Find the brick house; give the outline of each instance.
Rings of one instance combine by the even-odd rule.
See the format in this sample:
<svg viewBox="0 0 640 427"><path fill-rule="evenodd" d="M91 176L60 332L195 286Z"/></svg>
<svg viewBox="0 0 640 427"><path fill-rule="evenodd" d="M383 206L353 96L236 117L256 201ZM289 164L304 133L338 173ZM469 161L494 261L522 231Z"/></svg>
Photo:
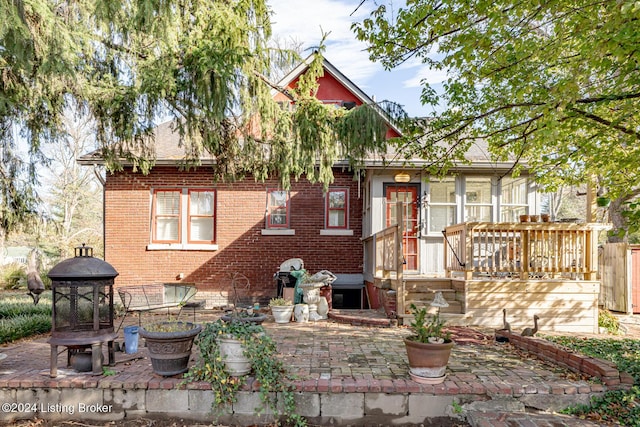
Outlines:
<svg viewBox="0 0 640 427"><path fill-rule="evenodd" d="M335 180L326 194L321 184L312 184L305 181L293 182L290 191L280 191L277 179L257 182L251 177L232 183L216 183L209 167L211 159L202 159L202 166L183 172L177 166L183 155L170 124L165 122L156 129L156 164L147 176L133 171L131 167L107 176L104 185L104 224L105 258L119 273L115 286L155 283L195 283L198 288L198 299L205 299L207 307L226 305L230 300L229 274L239 272L247 276L251 284L249 293L251 298L264 303L276 293L275 275L281 263L291 258L303 258L305 269L311 273L325 269L341 275L361 275L363 267L362 224L363 197L361 184L347 168L337 165L334 169ZM326 102L343 106L373 102L370 98L325 59L325 73L319 82L318 98ZM291 87L308 66L306 61L279 82L284 87ZM101 163L99 155L92 153L79 158L81 164L92 165ZM400 132L389 123L388 136L397 136ZM274 91L274 98L287 101L281 93Z"/></svg>
<svg viewBox="0 0 640 427"><path fill-rule="evenodd" d="M410 168L401 161L395 162L372 157L366 160L364 173L356 176L341 163L334 166L335 181L325 193L322 186L304 181L293 182L290 191L281 191L276 179L258 183L251 177L232 183L214 183L210 159L202 159L202 165L187 172L176 167L184 155L170 126L167 122L156 129L156 164L148 175L133 172L130 167L106 177L104 187L105 258L119 273L115 286L155 283L194 283L198 288L198 299L205 299L207 308L223 306L231 302L230 274L238 272L247 276L252 286L245 296L264 304L277 293L275 275L281 263L291 258L302 258L307 272L330 270L346 282L334 287L334 293L346 308L377 307L386 294L376 268L376 238L397 221L399 207L403 212L402 259L404 282L395 285L401 317L412 298L430 298L430 287L451 289L452 310L463 316L474 308L467 300L468 289L461 290L449 277L447 252L442 231L457 224L491 223L518 224L520 215L538 215L544 208L537 188L526 174L516 177L510 176L511 162L494 162L480 142L467 153L467 163L457 165L445 179L432 179L425 173L420 159L415 159ZM325 60L325 73L319 82L318 98L325 102L347 107L373 101L337 69ZM476 321L483 316L491 323L501 314L497 305L476 311ZM290 88L309 65L303 63L279 83ZM581 313L587 313L590 320L585 328L594 329L590 322L598 316L592 298ZM88 154L77 160L84 165L101 164L100 156ZM398 136L400 131L388 122L388 137ZM527 320L528 307L519 307L523 325ZM422 296L414 296L402 283L420 290ZM283 94L274 91L275 100L289 102ZM521 297L509 296L509 304Z"/></svg>

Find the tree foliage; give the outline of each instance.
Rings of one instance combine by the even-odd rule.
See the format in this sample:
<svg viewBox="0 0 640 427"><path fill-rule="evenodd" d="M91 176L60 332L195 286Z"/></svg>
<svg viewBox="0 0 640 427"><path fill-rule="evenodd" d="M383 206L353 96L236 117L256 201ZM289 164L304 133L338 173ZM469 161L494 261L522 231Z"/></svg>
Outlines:
<svg viewBox="0 0 640 427"><path fill-rule="evenodd" d="M217 180L230 180L250 174L259 179L275 175L280 177L284 188L291 178L305 177L328 185L333 179L330 168L339 156L352 160L354 165L365 150L381 149L385 143L381 117L360 110L380 110L375 106L364 106L350 111L319 103L312 98L321 70L321 52L314 57L309 74L292 94L296 109L282 109L272 98L273 85L267 82L275 67L291 63L295 52L270 47L270 12L266 0L132 0L57 2L46 0L0 0L0 108L0 139L14 145L18 139L11 129L20 128L29 148L31 165L44 161L41 145L63 137L62 117L65 109L72 107L95 120L97 144L111 172L122 168L125 162L146 174L154 164L153 129L159 120L173 120L185 152L185 167L195 166L206 152L217 159L214 169ZM10 207L9 198L2 198L2 205Z"/></svg>
<svg viewBox="0 0 640 427"><path fill-rule="evenodd" d="M354 24L353 28L359 38L369 43L370 57L391 68L410 60L418 60L433 69L447 70L448 76L440 96L432 86L424 83L421 100L427 104L445 103L447 111L432 120L425 134L408 146L408 150L432 159L436 166L448 166L451 158L460 158L477 137L485 139L497 159L513 158L526 161L542 183L553 189L561 184L590 183L622 202L636 198L640 188L639 162L640 154L640 2L636 0L553 0L549 1L479 0L408 0L404 8L392 11L383 1L363 22Z"/></svg>

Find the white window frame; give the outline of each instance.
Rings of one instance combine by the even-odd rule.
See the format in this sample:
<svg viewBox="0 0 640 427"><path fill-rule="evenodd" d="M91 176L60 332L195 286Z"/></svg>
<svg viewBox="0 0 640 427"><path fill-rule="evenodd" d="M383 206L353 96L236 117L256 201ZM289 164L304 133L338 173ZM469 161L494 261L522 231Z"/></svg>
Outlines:
<svg viewBox="0 0 640 427"><path fill-rule="evenodd" d="M495 221L496 209L496 186L494 178L482 175L466 175L463 177L464 181L463 190L461 194L462 200L462 215L463 213L462 222L481 222L488 221L492 222ZM489 180L490 196L489 202L479 202L469 201L468 197L471 193L468 184L470 180L477 179L488 179ZM490 214L488 219L478 219L470 220L468 216L467 209L472 207L482 208L489 207L490 209Z"/></svg>
<svg viewBox="0 0 640 427"><path fill-rule="evenodd" d="M444 207L453 208L454 212L453 225L458 222L459 213L458 204L459 206L458 187L458 182L455 176L447 176L441 181L430 181L427 187L428 195L426 214L427 222L425 233L430 236L442 236L442 230L431 230L431 209L434 207ZM433 201L432 194L431 195L432 185L442 184L444 180L453 184L454 197L452 202L443 202Z"/></svg>
<svg viewBox="0 0 640 427"><path fill-rule="evenodd" d="M519 222L519 215L525 215L529 213L529 197L530 193L529 188L529 177L521 176L517 178L503 177L500 181L500 200L499 219L503 222ZM509 185L518 181L524 181L524 186L525 190L523 203L505 203L504 198L505 182ZM511 221L502 218L507 212L507 210L511 210L516 211Z"/></svg>

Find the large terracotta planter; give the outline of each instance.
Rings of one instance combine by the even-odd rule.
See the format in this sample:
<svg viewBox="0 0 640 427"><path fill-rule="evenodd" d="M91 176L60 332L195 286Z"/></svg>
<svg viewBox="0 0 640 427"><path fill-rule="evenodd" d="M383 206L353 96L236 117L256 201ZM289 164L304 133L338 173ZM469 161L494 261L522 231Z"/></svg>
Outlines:
<svg viewBox="0 0 640 427"><path fill-rule="evenodd" d="M201 326L188 322L178 322L182 324L183 328L178 328L174 331L148 331L144 327L140 328L139 333L145 340L152 364L152 368L155 373L164 376L171 376L183 373L188 370L188 364L194 340L201 330ZM168 327L171 322L164 322ZM171 326L166 329L172 330Z"/></svg>
<svg viewBox="0 0 640 427"><path fill-rule="evenodd" d="M418 382L422 382L434 384L441 383L444 379L446 375L446 369L454 342L451 341L443 343L423 343L413 340L409 337L404 339L405 346L409 362L411 378Z"/></svg>

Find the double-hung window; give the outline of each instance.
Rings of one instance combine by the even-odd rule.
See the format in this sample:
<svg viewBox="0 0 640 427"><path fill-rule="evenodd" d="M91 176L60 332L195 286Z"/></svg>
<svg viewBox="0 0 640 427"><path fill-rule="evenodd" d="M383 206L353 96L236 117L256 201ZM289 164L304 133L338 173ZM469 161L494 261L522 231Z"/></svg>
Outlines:
<svg viewBox="0 0 640 427"><path fill-rule="evenodd" d="M493 185L492 177L467 176L465 182L465 196L464 200L465 212L465 221L470 222L489 222L493 221L493 195L492 191Z"/></svg>
<svg viewBox="0 0 640 427"><path fill-rule="evenodd" d="M181 229L180 225L181 207L181 190L156 190L153 194L153 220L152 241L158 243L179 243L181 240Z"/></svg>
<svg viewBox="0 0 640 427"><path fill-rule="evenodd" d="M148 249L215 249L215 209L216 197L215 190L209 189L153 189L152 196L151 242Z"/></svg>
<svg viewBox="0 0 640 427"><path fill-rule="evenodd" d="M215 240L215 213L214 209L215 195L214 191L189 190L189 215L188 219L189 243L213 243Z"/></svg>
<svg viewBox="0 0 640 427"><path fill-rule="evenodd" d="M456 183L455 178L447 178L440 181L432 181L429 183L428 216L429 220L428 233L438 235L448 226L454 225L457 220L456 212L457 208L456 199Z"/></svg>
<svg viewBox="0 0 640 427"><path fill-rule="evenodd" d="M500 221L507 222L518 222L520 215L527 214L528 206L528 180L523 177L514 178L505 176L501 180L501 204Z"/></svg>
<svg viewBox="0 0 640 427"><path fill-rule="evenodd" d="M282 190L267 190L267 206L266 229L286 229L290 228L290 213L289 192Z"/></svg>
<svg viewBox="0 0 640 427"><path fill-rule="evenodd" d="M330 229L341 229L343 230L348 228L348 189L332 188L326 193L325 206L325 213L326 217L325 222L325 228Z"/></svg>

